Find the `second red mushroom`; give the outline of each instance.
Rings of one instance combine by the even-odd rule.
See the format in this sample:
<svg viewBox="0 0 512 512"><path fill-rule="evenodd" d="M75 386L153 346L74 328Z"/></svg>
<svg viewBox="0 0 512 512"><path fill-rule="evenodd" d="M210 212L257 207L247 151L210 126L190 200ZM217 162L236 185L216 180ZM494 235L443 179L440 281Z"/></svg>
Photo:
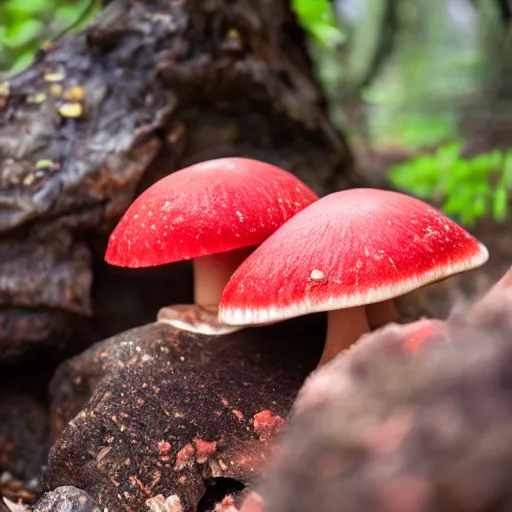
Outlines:
<svg viewBox="0 0 512 512"><path fill-rule="evenodd" d="M220 320L235 325L251 325L275 322L315 312L328 311L328 331L321 364L327 362L342 350L347 348L371 328L397 320L392 299L439 280L480 266L488 260L488 250L465 230L433 207L415 198L395 192L372 189L351 189L331 194L309 206L285 224L252 253L234 273L224 289L220 304Z"/></svg>

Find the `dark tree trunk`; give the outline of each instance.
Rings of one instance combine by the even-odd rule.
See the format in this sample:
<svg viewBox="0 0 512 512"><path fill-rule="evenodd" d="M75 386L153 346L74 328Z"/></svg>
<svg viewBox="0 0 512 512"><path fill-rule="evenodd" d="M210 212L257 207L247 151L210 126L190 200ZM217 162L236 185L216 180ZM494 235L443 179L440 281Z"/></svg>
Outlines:
<svg viewBox="0 0 512 512"><path fill-rule="evenodd" d="M75 37L59 41L29 69L0 86L0 360L9 360L34 346L62 346L73 334L78 351L80 340L86 343L152 319L157 308L168 302L189 298L189 267L176 265L167 271L118 272L108 269L101 262L107 234L136 194L165 174L200 160L229 155L249 156L272 162L292 171L321 194L352 184L349 177L350 157L342 138L331 126L305 50L304 36L285 0L118 0L111 3L87 31Z"/></svg>

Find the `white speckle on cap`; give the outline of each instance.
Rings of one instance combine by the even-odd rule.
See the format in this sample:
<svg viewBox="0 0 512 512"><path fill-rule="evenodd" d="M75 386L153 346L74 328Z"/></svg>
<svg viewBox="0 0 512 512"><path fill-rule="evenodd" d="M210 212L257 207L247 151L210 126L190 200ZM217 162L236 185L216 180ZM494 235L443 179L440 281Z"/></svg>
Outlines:
<svg viewBox="0 0 512 512"><path fill-rule="evenodd" d="M310 279L314 281L321 281L325 279L325 275L322 271L318 269L315 269L311 271L310 275Z"/></svg>
<svg viewBox="0 0 512 512"><path fill-rule="evenodd" d="M243 214L240 211L236 211L236 214L239 218L240 222L243 222L244 218Z"/></svg>

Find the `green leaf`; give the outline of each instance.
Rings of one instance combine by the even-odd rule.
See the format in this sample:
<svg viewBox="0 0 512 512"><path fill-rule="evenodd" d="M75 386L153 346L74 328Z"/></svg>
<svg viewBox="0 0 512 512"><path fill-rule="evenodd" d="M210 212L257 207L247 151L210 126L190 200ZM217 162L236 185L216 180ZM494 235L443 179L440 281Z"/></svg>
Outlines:
<svg viewBox="0 0 512 512"><path fill-rule="evenodd" d="M461 157L462 145L458 140L440 146L434 154L422 154L408 162L391 167L388 176L391 183L395 186L427 200L440 199L444 200L442 211L466 224L471 224L483 216L490 214L498 222L506 218L508 210L508 194L512 187L512 149L504 152L498 149L467 159ZM496 181L497 174L500 178L498 184L493 190L490 185Z"/></svg>
<svg viewBox="0 0 512 512"><path fill-rule="evenodd" d="M17 56L12 64L11 68L11 72L17 72L22 70L28 67L32 63L34 56L32 51L25 51Z"/></svg>
<svg viewBox="0 0 512 512"><path fill-rule="evenodd" d="M422 155L417 158L406 163L395 165L390 167L388 176L393 184L400 188L412 190L415 195L425 196L425 189L435 191L439 181L439 174L436 160L430 155Z"/></svg>
<svg viewBox="0 0 512 512"><path fill-rule="evenodd" d="M445 178L446 178L446 182L453 182L456 184L460 184L460 180L466 179L467 177L471 175L470 166L467 161L463 160L457 160L445 164L447 165L440 166Z"/></svg>
<svg viewBox="0 0 512 512"><path fill-rule="evenodd" d="M487 176L489 173L493 163L493 158L488 154L480 154L469 161L470 167L472 172L474 176L478 175L479 176Z"/></svg>
<svg viewBox="0 0 512 512"><path fill-rule="evenodd" d="M488 204L486 196L478 194L473 198L473 202L469 201L465 210L469 210L473 216L475 220L483 216L487 213L488 208Z"/></svg>
<svg viewBox="0 0 512 512"><path fill-rule="evenodd" d="M462 145L460 141L454 141L445 144L439 147L436 153L438 160L447 164L448 164L458 160L460 158L460 154L462 150Z"/></svg>
<svg viewBox="0 0 512 512"><path fill-rule="evenodd" d="M454 194L447 199L442 208L445 213L450 216L458 216L466 209L468 204L466 199L462 196Z"/></svg>
<svg viewBox="0 0 512 512"><path fill-rule="evenodd" d="M327 0L292 0L292 8L298 18L300 23L307 32L322 45L326 47L331 48L345 41L345 35L337 23L332 4Z"/></svg>
<svg viewBox="0 0 512 512"><path fill-rule="evenodd" d="M43 42L56 36L64 29L72 25L74 30L81 30L101 8L101 2L97 0L0 0L0 74L4 75L18 71L30 63L39 47ZM74 25L76 21L80 22Z"/></svg>
<svg viewBox="0 0 512 512"><path fill-rule="evenodd" d="M508 197L508 192L505 185L502 181L494 191L493 198L492 208L493 212L493 217L496 221L501 222L505 220L507 215Z"/></svg>
<svg viewBox="0 0 512 512"><path fill-rule="evenodd" d="M36 19L29 19L21 23L9 26L3 35L3 39L0 43L4 44L11 47L18 47L23 46L37 39L41 34L44 28L44 26L42 22Z"/></svg>
<svg viewBox="0 0 512 512"><path fill-rule="evenodd" d="M510 150L505 153L503 160L502 175L502 181L507 189L512 189L512 150Z"/></svg>
<svg viewBox="0 0 512 512"><path fill-rule="evenodd" d="M408 114L401 123L400 136L406 146L412 149L423 147L439 143L448 138L452 138L456 132L456 123L454 117L449 114L432 115L427 113L419 114Z"/></svg>
<svg viewBox="0 0 512 512"><path fill-rule="evenodd" d="M49 3L48 0L8 0L3 3L2 7L8 14L12 15L14 14L23 18L29 18L33 16L36 16L49 7Z"/></svg>

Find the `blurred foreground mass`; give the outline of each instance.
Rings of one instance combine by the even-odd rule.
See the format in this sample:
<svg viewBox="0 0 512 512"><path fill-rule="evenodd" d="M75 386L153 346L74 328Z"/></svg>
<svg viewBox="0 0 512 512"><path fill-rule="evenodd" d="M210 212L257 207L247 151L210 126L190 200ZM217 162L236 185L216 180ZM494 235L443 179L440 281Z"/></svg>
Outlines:
<svg viewBox="0 0 512 512"><path fill-rule="evenodd" d="M512 490L509 477L512 467L512 272L480 302L455 311L447 321L427 328L432 321L405 326L392 325L362 339L355 347L309 378L299 396L280 450L261 488L266 504L264 512L359 512L365 509L391 512L509 512L512 508Z"/></svg>

